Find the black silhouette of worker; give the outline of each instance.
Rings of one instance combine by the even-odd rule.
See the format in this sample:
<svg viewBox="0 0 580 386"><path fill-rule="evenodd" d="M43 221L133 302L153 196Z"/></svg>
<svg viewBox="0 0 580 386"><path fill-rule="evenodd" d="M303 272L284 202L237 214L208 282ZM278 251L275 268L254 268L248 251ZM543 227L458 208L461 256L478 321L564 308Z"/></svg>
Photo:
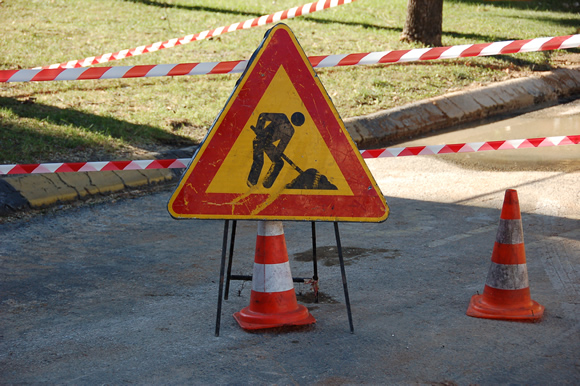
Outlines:
<svg viewBox="0 0 580 386"><path fill-rule="evenodd" d="M258 118L256 126L250 126L256 135L253 144L253 162L248 176L247 183L250 187L257 184L264 164L264 152L268 157L272 163L265 177L263 184L264 188L270 188L273 184L284 166L284 160L288 158L283 154L295 131L294 126L300 126L304 124L305 118L303 114L299 112L295 112L290 119L284 113L261 113Z"/></svg>

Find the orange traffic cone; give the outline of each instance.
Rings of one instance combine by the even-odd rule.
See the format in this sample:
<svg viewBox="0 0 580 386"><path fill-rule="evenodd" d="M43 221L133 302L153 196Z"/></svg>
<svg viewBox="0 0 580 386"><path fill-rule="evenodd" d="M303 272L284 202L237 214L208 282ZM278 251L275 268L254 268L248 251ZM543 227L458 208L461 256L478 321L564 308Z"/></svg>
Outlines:
<svg viewBox="0 0 580 386"><path fill-rule="evenodd" d="M491 259L491 264L482 295L474 295L471 299L467 312L468 316L481 318L533 322L538 321L543 317L544 307L531 299L529 287L520 209L516 190L506 190L499 226Z"/></svg>
<svg viewBox="0 0 580 386"><path fill-rule="evenodd" d="M291 326L312 324L317 322L305 307L297 303L287 252L282 222L278 221L259 221L258 226L258 231L252 282L252 289L249 306L234 314L235 318L243 329L251 330L287 326Z"/></svg>

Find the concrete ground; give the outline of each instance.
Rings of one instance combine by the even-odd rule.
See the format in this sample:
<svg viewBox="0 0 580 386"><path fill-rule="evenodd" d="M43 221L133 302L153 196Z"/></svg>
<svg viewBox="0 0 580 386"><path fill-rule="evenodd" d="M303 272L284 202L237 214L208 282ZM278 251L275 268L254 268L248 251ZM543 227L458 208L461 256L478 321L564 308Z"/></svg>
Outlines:
<svg viewBox="0 0 580 386"><path fill-rule="evenodd" d="M313 326L257 332L242 331L231 315L249 304L250 282L233 282L228 301L224 301L220 337L214 337L223 221L173 220L165 210L171 191L96 205L0 224L0 258L2 269L0 300L0 374L1 383L139 384L361 384L580 384L580 173L577 161L563 169L556 166L531 172L517 164L484 168L478 154L472 154L470 159L459 162L446 157L407 157L369 160L369 165L391 208L390 218L382 224L340 224L355 332L349 330L332 225L324 222L317 225L321 303L313 304L310 286L297 283L298 300L307 306L318 322ZM533 324L477 319L464 315L472 295L483 291L505 189L517 188L521 206L531 297L546 307L543 321ZM284 224L293 276L310 276L312 271L309 223L288 222ZM244 275L251 273L256 235L256 222L238 222L233 272Z"/></svg>

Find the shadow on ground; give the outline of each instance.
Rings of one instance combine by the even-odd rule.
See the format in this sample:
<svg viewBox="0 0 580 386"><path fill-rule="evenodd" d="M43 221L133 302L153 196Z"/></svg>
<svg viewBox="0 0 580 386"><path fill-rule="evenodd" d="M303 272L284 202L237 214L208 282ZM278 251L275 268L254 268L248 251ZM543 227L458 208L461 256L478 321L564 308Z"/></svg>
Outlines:
<svg viewBox="0 0 580 386"><path fill-rule="evenodd" d="M248 305L251 285L240 282L233 285L231 296L224 304L220 338L214 335L223 221L174 221L165 210L169 192L66 211L18 223L0 224L2 279L0 283L0 373L5 383L123 382L234 383L240 380L261 383L286 383L291 380L312 383L340 379L348 383L450 382L459 383L560 383L577 381L576 361L578 322L573 311L580 298L577 290L580 231L577 219L522 213L532 297L547 307L543 322L536 325L481 320L464 316L470 296L483 289L501 210L395 198L388 200L393 212L384 224L340 224L341 238L348 257L347 273L356 334L349 334L339 267L332 263L336 243L331 223L317 225L317 242L320 248L319 278L324 302L307 304L318 321L314 327L298 331L247 334L238 327L230 314ZM312 273L310 223L284 223L292 273L306 277ZM246 221L238 224L233 272L246 274L252 270L257 223ZM296 290L306 297L310 287L301 285Z"/></svg>

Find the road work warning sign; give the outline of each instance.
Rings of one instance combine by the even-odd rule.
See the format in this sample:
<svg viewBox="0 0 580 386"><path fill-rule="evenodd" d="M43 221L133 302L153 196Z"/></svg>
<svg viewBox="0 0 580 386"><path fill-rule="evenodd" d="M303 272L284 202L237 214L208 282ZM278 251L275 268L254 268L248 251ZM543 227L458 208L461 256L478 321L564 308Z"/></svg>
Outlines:
<svg viewBox="0 0 580 386"><path fill-rule="evenodd" d="M387 218L389 210L385 200L326 92L291 30L285 24L279 24L268 31L262 43L253 55L227 103L208 133L206 138L194 156L168 204L169 211L174 218L280 220L381 222Z"/></svg>

